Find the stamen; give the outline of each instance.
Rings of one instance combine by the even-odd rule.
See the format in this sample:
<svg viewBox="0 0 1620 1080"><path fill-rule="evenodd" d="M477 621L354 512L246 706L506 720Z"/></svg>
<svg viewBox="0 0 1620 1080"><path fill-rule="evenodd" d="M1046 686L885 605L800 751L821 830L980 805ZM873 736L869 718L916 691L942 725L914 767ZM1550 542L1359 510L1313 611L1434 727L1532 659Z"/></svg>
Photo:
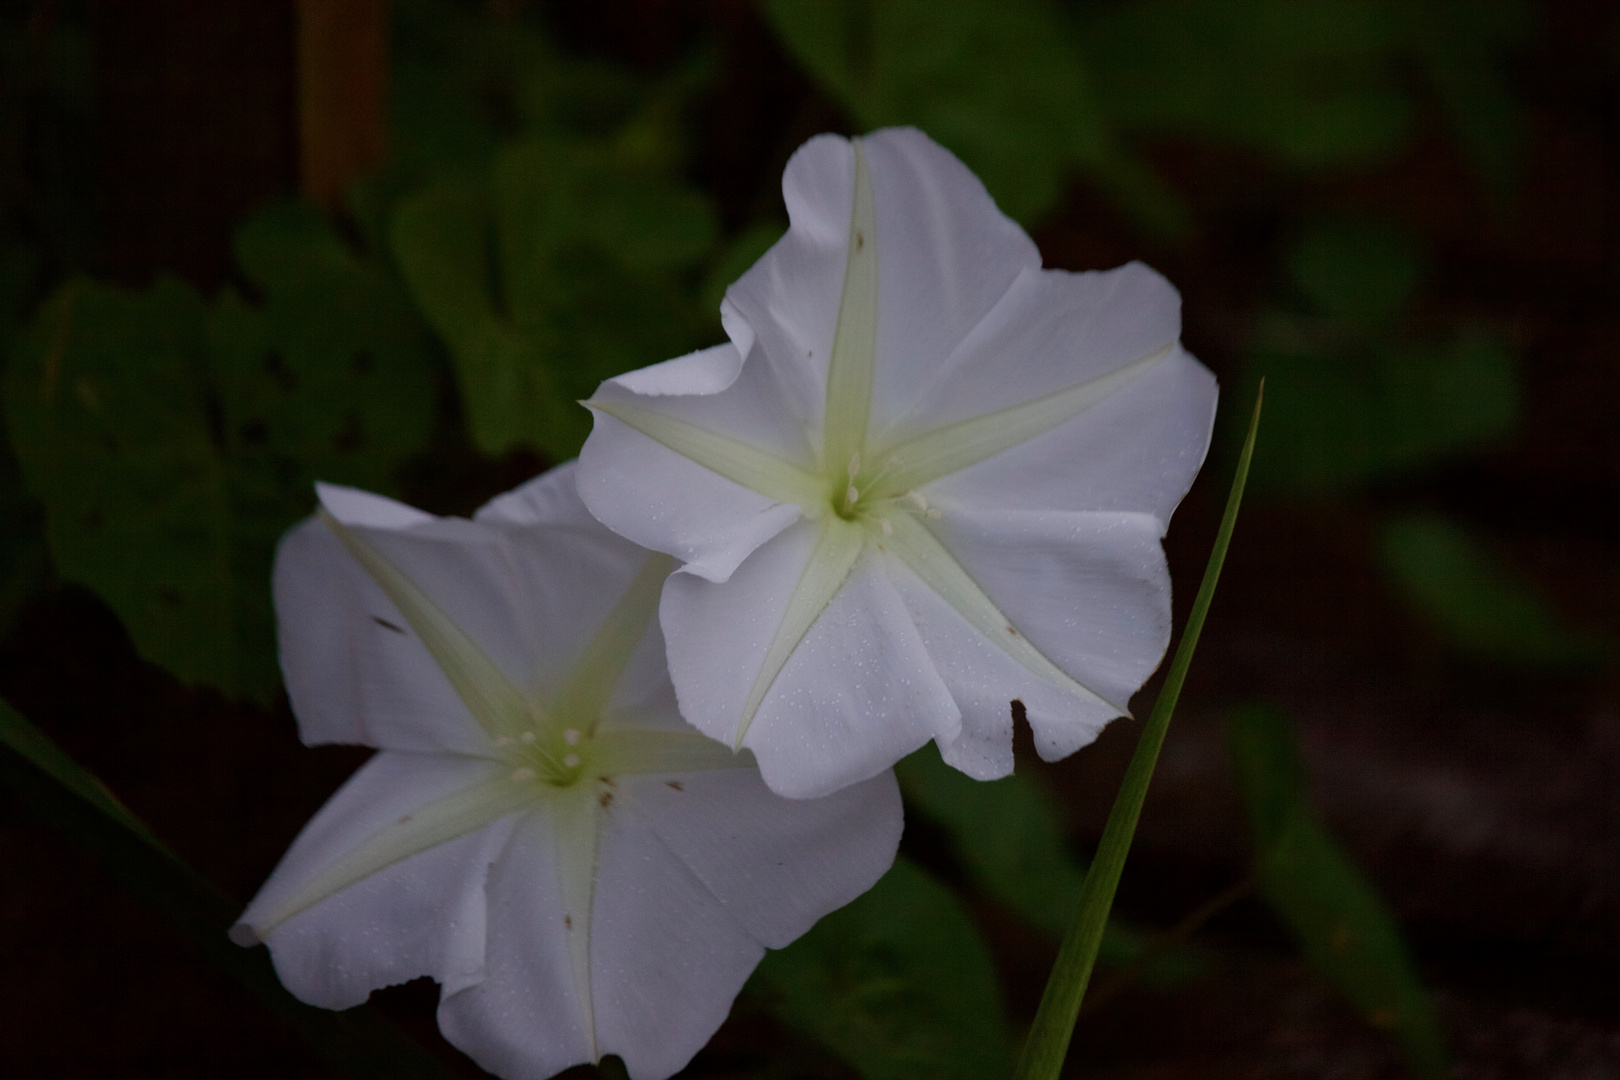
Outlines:
<svg viewBox="0 0 1620 1080"><path fill-rule="evenodd" d="M523 782L533 780L536 775L535 770L527 767L520 767L511 773L511 780L518 782Z"/></svg>
<svg viewBox="0 0 1620 1080"><path fill-rule="evenodd" d="M941 511L937 508L931 508L926 511L926 516L931 520L939 520L941 517Z"/></svg>
<svg viewBox="0 0 1620 1080"><path fill-rule="evenodd" d="M531 731L524 731L519 737L519 741L525 745L530 745L534 744L537 738L535 733Z"/></svg>
<svg viewBox="0 0 1620 1080"><path fill-rule="evenodd" d="M569 728L564 730L563 735L564 742L570 746L575 746L579 744L582 735L578 729Z"/></svg>
<svg viewBox="0 0 1620 1080"><path fill-rule="evenodd" d="M572 769L579 765L581 760L578 754L570 753L564 756L563 761L564 767Z"/></svg>
<svg viewBox="0 0 1620 1080"><path fill-rule="evenodd" d="M852 507L858 500L860 494L855 486L851 485L846 489L846 501L848 505Z"/></svg>
<svg viewBox="0 0 1620 1080"><path fill-rule="evenodd" d="M848 475L851 481L859 474L861 461L859 451L852 454L848 467Z"/></svg>
<svg viewBox="0 0 1620 1080"><path fill-rule="evenodd" d="M918 491L911 490L906 493L905 498L916 506L918 510L926 512L929 508L926 498Z"/></svg>

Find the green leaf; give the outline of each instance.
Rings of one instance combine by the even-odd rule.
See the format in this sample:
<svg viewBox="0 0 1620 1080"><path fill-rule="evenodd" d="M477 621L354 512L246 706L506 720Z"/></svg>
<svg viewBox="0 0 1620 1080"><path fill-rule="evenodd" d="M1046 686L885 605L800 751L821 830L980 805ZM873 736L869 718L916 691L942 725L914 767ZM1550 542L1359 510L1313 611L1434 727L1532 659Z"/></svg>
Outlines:
<svg viewBox="0 0 1620 1080"><path fill-rule="evenodd" d="M978 781L945 764L931 743L898 763L895 768L906 800L908 818L925 817L944 830L955 856L983 894L1039 930L1061 938L1076 908L1087 866L1069 850L1061 811L1051 793L1036 780L1019 773L993 781ZM1100 946L1099 963L1120 967L1142 958L1149 946L1146 934L1112 920ZM1178 983L1197 967L1194 959L1183 951L1166 954L1146 972L1154 983Z"/></svg>
<svg viewBox="0 0 1620 1080"><path fill-rule="evenodd" d="M576 404L608 377L685 352L701 344L706 324L685 280L715 241L714 215L705 199L658 176L629 172L598 148L571 142L529 139L503 146L489 178L446 178L401 205L393 224L394 251L421 308L445 340L455 360L467 421L476 445L489 454L528 444L558 461L574 456L590 429L590 415Z"/></svg>
<svg viewBox="0 0 1620 1080"><path fill-rule="evenodd" d="M1094 96L1087 61L1061 13L1046 0L978 0L942 5L919 0L771 0L765 12L784 45L865 129L908 124L919 126L960 157L982 179L1005 213L1029 225L1057 206L1071 170L1084 170L1149 227L1170 235L1186 228L1184 207L1168 188L1116 141Z"/></svg>
<svg viewBox="0 0 1620 1080"><path fill-rule="evenodd" d="M1422 253L1414 236L1395 224L1384 219L1344 217L1309 222L1293 244L1287 262L1292 279L1309 306L1321 315L1376 323L1392 321L1405 310L1414 295L1423 270Z"/></svg>
<svg viewBox="0 0 1620 1080"><path fill-rule="evenodd" d="M1085 34L1086 52L1094 66L1098 95L1108 116L1124 130L1156 135L1187 136L1252 148L1294 167L1319 169L1386 157L1406 140L1411 129L1413 107L1402 85L1399 27L1383 4L1352 0L1139 0L1102 7Z"/></svg>
<svg viewBox="0 0 1620 1080"><path fill-rule="evenodd" d="M262 309L251 309L232 294L223 294L211 317L210 340L214 379L222 406L227 441L242 464L259 455L295 462L304 477L383 491L392 490L394 467L425 445L433 421L434 395L427 330L396 281L344 245L321 214L306 204L293 204L256 213L237 232L235 247L242 269L264 298Z"/></svg>
<svg viewBox="0 0 1620 1080"><path fill-rule="evenodd" d="M1068 926L1084 881L1085 866L1068 852L1058 807L1049 792L1025 775L1017 774L993 781L978 781L945 764L931 745L903 759L895 768L909 809L931 819L947 831L955 853L982 890L1035 927L1060 936Z"/></svg>
<svg viewBox="0 0 1620 1080"><path fill-rule="evenodd" d="M1412 513L1384 522L1380 539L1381 554L1393 580L1420 616L1458 651L1477 660L1554 668L1596 664L1613 655L1615 642L1598 634L1571 627L1533 584L1513 572L1466 529L1433 513Z"/></svg>
<svg viewBox="0 0 1620 1080"><path fill-rule="evenodd" d="M79 280L66 284L42 309L33 328L21 336L6 378L7 422L23 475L47 508L49 546L59 575L96 591L122 619L142 656L164 665L187 682L207 681L234 693L268 694L275 684L268 595L268 550L261 550L291 518L290 513L254 518L237 506L207 390L206 309L193 290L173 280L162 280L143 295Z"/></svg>
<svg viewBox="0 0 1620 1080"><path fill-rule="evenodd" d="M1312 812L1306 797L1293 726L1285 715L1265 705L1234 710L1229 721L1229 742L1255 842L1257 871L1264 897L1298 939L1309 962L1374 1026L1387 1030L1398 1040L1415 1074L1435 1079L1447 1075L1445 1046L1423 986L1406 953L1397 926L1370 885Z"/></svg>
<svg viewBox="0 0 1620 1080"><path fill-rule="evenodd" d="M1067 931L1015 1069L1015 1080L1053 1080L1060 1075L1076 1020L1103 939L1110 910L1162 744L1209 609L1231 539L1253 455L1264 391L1262 383L1219 530L1186 626L1162 688L1140 738L1107 821L1096 854L1083 884L1078 910Z"/></svg>
<svg viewBox="0 0 1620 1080"><path fill-rule="evenodd" d="M243 950L230 943L226 934L241 906L179 859L91 773L81 767L19 713L0 700L0 777L34 812L92 853L115 878L177 926L200 954L235 978L249 993L302 1037L326 1063L346 1075L361 1077L389 1076L425 1080L445 1080L453 1074L368 1005L336 1013L300 1003L281 987L263 950Z"/></svg>
<svg viewBox="0 0 1620 1080"><path fill-rule="evenodd" d="M783 1023L821 1042L869 1080L957 1080L993 1080L1008 1073L1007 1037L993 962L970 917L950 891L902 856L872 890L824 919L788 948L767 954L749 985L757 1000Z"/></svg>
<svg viewBox="0 0 1620 1080"><path fill-rule="evenodd" d="M1384 345L1365 351L1339 352L1345 340L1337 327L1277 316L1262 334L1270 340L1246 361L1250 376L1265 375L1273 406L1268 423L1268 454L1254 472L1257 486L1295 492L1329 491L1358 483L1410 473L1508 435L1518 420L1519 406L1518 380L1513 356L1497 338L1477 328L1466 328L1448 343L1432 344L1419 342Z"/></svg>
<svg viewBox="0 0 1620 1080"><path fill-rule="evenodd" d="M207 682L233 694L268 699L278 688L268 584L274 546L282 532L308 511L316 478L386 489L394 466L424 445L433 403L422 329L391 283L356 259L309 211L285 210L259 216L245 225L238 242L245 269L266 298L261 310L226 292L211 313L190 287L169 279L140 294L79 279L68 283L41 309L33 327L20 336L5 382L8 425L24 478L46 506L48 542L59 575L96 591L123 620L139 652L187 682Z"/></svg>

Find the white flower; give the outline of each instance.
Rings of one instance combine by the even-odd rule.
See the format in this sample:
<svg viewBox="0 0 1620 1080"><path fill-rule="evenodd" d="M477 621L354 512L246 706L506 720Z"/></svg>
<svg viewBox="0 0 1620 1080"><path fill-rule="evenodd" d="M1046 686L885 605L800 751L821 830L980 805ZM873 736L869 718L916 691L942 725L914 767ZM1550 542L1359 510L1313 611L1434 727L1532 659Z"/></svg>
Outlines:
<svg viewBox="0 0 1620 1080"><path fill-rule="evenodd" d="M430 974L443 985L438 1019L446 1037L487 1069L509 1079L548 1077L574 1064L617 1053L637 1080L666 1077L680 1069L715 1031L765 947L780 947L871 886L891 864L901 829L901 809L892 772L821 801L791 801L769 793L751 760L691 730L678 718L654 615L671 559L639 550L596 524L579 501L567 466L491 502L472 520L435 518L373 494L323 486L321 515L288 534L277 556L274 585L288 691L306 743L361 743L382 748L309 822L231 933L239 943L267 942L284 985L306 1002L332 1008L355 1006L375 988Z"/></svg>
<svg viewBox="0 0 1620 1080"><path fill-rule="evenodd" d="M769 787L790 796L819 795L874 775L932 737L950 763L980 779L1011 771L1011 716L1023 706L1042 756L1054 760L1089 742L1155 668L1169 639L1169 584L1160 538L1206 453L1217 393L1212 375L1179 347L1179 295L1140 263L1101 274L1042 270L1036 248L959 161L918 131L903 128L852 141L821 135L791 158L783 182L791 229L727 294L721 311L729 343L607 381L591 401L597 424L581 455L579 490L593 513L616 532L684 563L665 585L660 614L682 715L705 733L754 751Z"/></svg>

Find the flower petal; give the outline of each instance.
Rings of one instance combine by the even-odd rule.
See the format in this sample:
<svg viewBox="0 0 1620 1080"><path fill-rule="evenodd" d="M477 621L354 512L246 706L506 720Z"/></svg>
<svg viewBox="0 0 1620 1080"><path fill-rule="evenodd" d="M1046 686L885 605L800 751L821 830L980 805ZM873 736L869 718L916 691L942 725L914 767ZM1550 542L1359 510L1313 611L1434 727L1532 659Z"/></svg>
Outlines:
<svg viewBox="0 0 1620 1080"><path fill-rule="evenodd" d="M1180 297L1174 288L1160 275L1138 262L1109 271L1080 273L1024 268L953 347L916 372L908 411L889 415L885 427L875 430L885 446L949 425L1062 392L1160 353L1176 343L1180 329Z"/></svg>
<svg viewBox="0 0 1620 1080"><path fill-rule="evenodd" d="M985 511L947 510L933 530L956 560L1030 644L1104 701L1124 706L1161 659L1170 635L1170 591L1158 520L1148 514ZM1042 757L1054 761L1090 741L1101 725L1122 710L1073 696L1053 697L1042 683L1014 671L964 638L971 631L907 593L908 606L964 712L964 728L998 726L1012 699L1022 700Z"/></svg>
<svg viewBox="0 0 1620 1080"><path fill-rule="evenodd" d="M1088 707L1105 706L1118 713L1124 710L1089 687L1078 682L1057 666L1025 636L939 540L915 518L903 515L894 521L889 549L898 558L978 632L1032 673L1064 689Z"/></svg>
<svg viewBox="0 0 1620 1080"><path fill-rule="evenodd" d="M611 804L602 815L592 953L597 1025L602 1052L618 1054L635 1080L662 1080L684 1067L724 1020L737 993L764 953L763 947L638 816Z"/></svg>
<svg viewBox="0 0 1620 1080"><path fill-rule="evenodd" d="M816 477L772 453L674 416L663 410L602 397L591 401L592 410L606 414L680 455L738 485L775 501L812 505L821 498L823 486Z"/></svg>
<svg viewBox="0 0 1620 1080"><path fill-rule="evenodd" d="M809 140L790 157L781 185L790 223L789 231L727 291L723 309L734 342L751 339L746 365L768 366L781 399L779 407L813 431L819 452L826 399L828 366L838 319L851 228L855 167L852 143L838 136L822 135ZM745 324L746 335L734 328Z"/></svg>
<svg viewBox="0 0 1620 1080"><path fill-rule="evenodd" d="M419 639L377 583L371 579L323 523L313 518L289 531L278 548L272 580L281 664L302 738L307 744L356 743L415 751L448 751L465 754L487 753L489 741Z"/></svg>
<svg viewBox="0 0 1620 1080"><path fill-rule="evenodd" d="M859 139L853 143L855 172L851 215L846 246L846 258L837 320L829 361L823 436L823 461L834 463L854 462L865 447L875 370L879 315L878 278L878 235L871 176Z"/></svg>
<svg viewBox="0 0 1620 1080"><path fill-rule="evenodd" d="M1040 254L1023 230L999 211L977 177L950 153L916 129L885 129L860 139L874 184L880 266L877 362L871 423L875 431L909 410L921 390L934 384L944 363L1022 272L1040 267Z"/></svg>
<svg viewBox="0 0 1620 1080"><path fill-rule="evenodd" d="M782 948L810 928L817 919L865 893L892 864L902 829L902 808L892 770L819 799L784 799L770 792L754 769L667 777L636 778L624 783L624 804L668 847L755 939L770 948Z"/></svg>
<svg viewBox="0 0 1620 1080"><path fill-rule="evenodd" d="M822 795L874 775L935 735L956 736L960 718L878 559L869 552L858 559L843 586L799 642L765 695L743 743L755 753L767 785L779 794L800 798ZM722 586L679 571L666 584L661 612L671 672L683 716L705 734L730 742L796 588L815 549L820 529L816 523L802 522L762 547Z"/></svg>
<svg viewBox="0 0 1620 1080"><path fill-rule="evenodd" d="M592 1061L594 1056L572 965L554 824L544 812L524 816L514 824L509 840L489 870L487 882L487 947L483 979L442 994L437 1019L445 1038L488 1071L509 1080L545 1080L573 1065Z"/></svg>
<svg viewBox="0 0 1620 1080"><path fill-rule="evenodd" d="M575 999L582 1007L582 1024L587 1035L592 1061L601 1058L594 1006L592 959L595 898L598 874L599 815L593 785L581 784L556 794L549 800L548 811L553 827L560 895Z"/></svg>
<svg viewBox="0 0 1620 1080"><path fill-rule="evenodd" d="M607 413L605 407L636 409L638 415L654 414L674 425L704 428L722 438L729 449L743 455L749 445L761 448L758 461L788 477L784 467L801 468L809 465L808 437L801 423L780 408L780 394L765 385L771 374L762 365L750 362L730 389L712 396L639 396L609 380L592 400L597 407L594 428L580 455L578 491L593 515L617 533L643 546L677 557L689 572L722 582L753 550L802 516L798 505L779 502L777 496L794 492L772 488L778 495L763 494L708 468Z"/></svg>
<svg viewBox="0 0 1620 1080"><path fill-rule="evenodd" d="M597 737L597 770L612 777L652 774L700 772L737 769L753 772L757 769L752 753L745 751L735 751L720 742L688 728L684 730L613 730L604 732Z"/></svg>
<svg viewBox="0 0 1620 1080"><path fill-rule="evenodd" d="M575 487L578 466L569 462L491 501L475 515L474 521L501 533L523 587L507 602L528 605L536 652L536 677L556 711L643 710L674 712L661 641L638 644L647 633L657 637L656 612L663 579L674 566L667 556L652 554L606 529L588 512Z"/></svg>
<svg viewBox="0 0 1620 1080"><path fill-rule="evenodd" d="M417 851L350 884L270 929L268 925L327 871L372 838L441 800L479 787L491 778L494 768L487 762L441 754L416 754L384 751L371 758L321 809L299 835L233 930L233 938L244 944L258 939L262 930L283 983L301 1000L327 1008L347 1008L364 1001L371 990L429 974L452 990L479 979L484 965L484 874L509 835L513 815L475 822L458 836Z"/></svg>
<svg viewBox="0 0 1620 1080"><path fill-rule="evenodd" d="M318 516L349 553L384 592L456 692L469 713L491 739L515 736L529 727L529 708L523 695L471 637L459 627L417 583L392 563L361 531L344 525L323 508Z"/></svg>
<svg viewBox="0 0 1620 1080"><path fill-rule="evenodd" d="M733 741L733 748L740 748L762 702L784 666L831 601L842 587L865 547L865 534L861 527L829 515L821 521L815 546L806 562L789 597L743 706Z"/></svg>

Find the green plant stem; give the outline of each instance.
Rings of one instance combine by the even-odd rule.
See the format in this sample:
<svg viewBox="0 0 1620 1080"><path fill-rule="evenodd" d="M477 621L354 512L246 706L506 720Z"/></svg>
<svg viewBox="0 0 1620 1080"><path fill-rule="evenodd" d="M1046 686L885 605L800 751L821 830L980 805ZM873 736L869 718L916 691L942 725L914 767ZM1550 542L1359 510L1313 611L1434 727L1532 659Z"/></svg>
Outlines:
<svg viewBox="0 0 1620 1080"><path fill-rule="evenodd" d="M1253 455L1264 390L1263 380L1217 537L1182 638L1116 798L1081 893L1078 912L1065 937L1014 1072L1014 1080L1054 1080L1059 1075L1094 964L1107 919L1162 744L1189 667L1223 566Z"/></svg>

